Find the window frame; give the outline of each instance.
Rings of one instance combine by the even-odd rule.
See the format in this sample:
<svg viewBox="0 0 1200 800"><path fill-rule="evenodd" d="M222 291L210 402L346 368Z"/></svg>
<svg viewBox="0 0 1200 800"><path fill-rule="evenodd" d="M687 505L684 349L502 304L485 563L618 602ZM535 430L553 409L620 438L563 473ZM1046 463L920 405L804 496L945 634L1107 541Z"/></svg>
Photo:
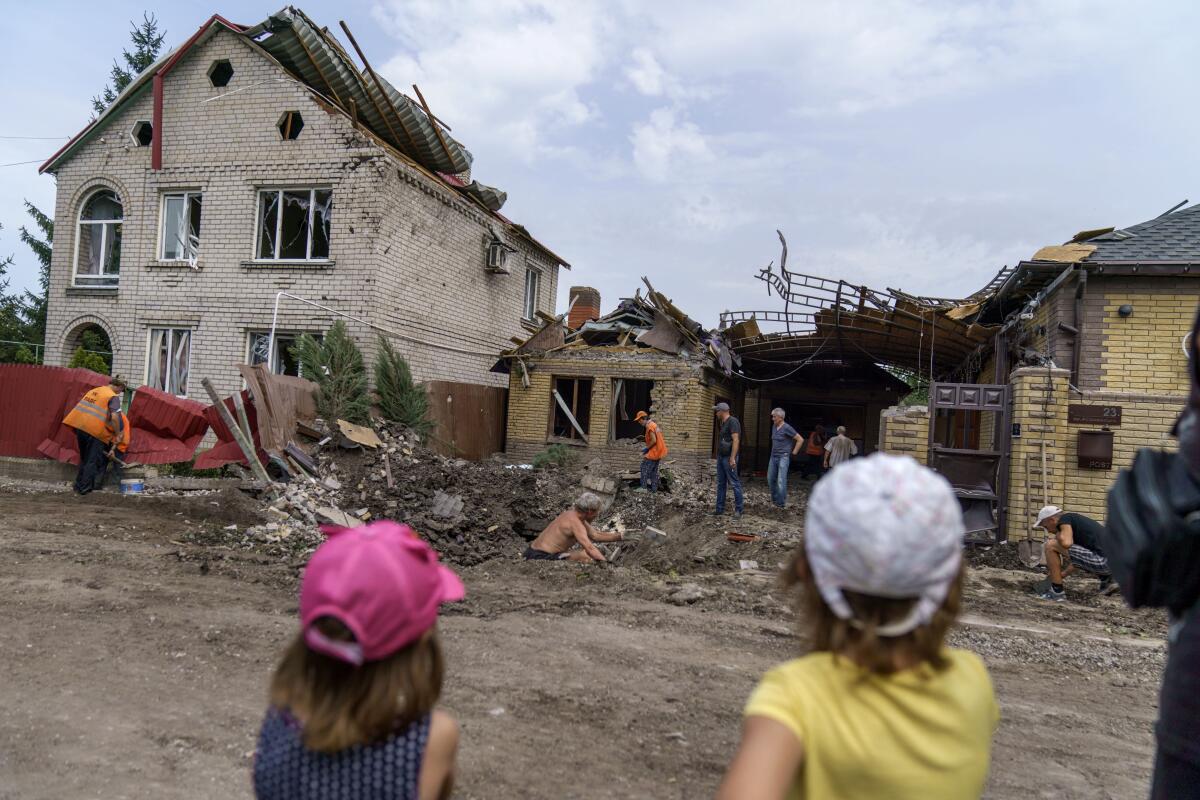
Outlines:
<svg viewBox="0 0 1200 800"><path fill-rule="evenodd" d="M143 382L146 385L177 397L188 397L187 390L191 387L185 386L182 394L169 388L169 377L163 388L150 384L151 360L155 354L152 350L152 345L155 331L165 331L169 333L168 342L168 354L174 351L174 344L177 333L185 331L188 333L187 351L188 371L188 382L190 383L192 371L191 357L194 347L194 328L184 325L173 326L169 325L151 325L147 329L145 372Z"/></svg>
<svg viewBox="0 0 1200 800"><path fill-rule="evenodd" d="M194 258L167 258L165 252L165 245L167 240L165 228L166 220L166 206L169 198L184 197L184 213L185 219L190 219L191 197L197 197L201 199L201 226L203 222L203 190L182 189L161 192L160 201L158 235L158 242L156 252L157 260L167 263L191 264L199 260L201 244L199 234Z"/></svg>
<svg viewBox="0 0 1200 800"><path fill-rule="evenodd" d="M300 332L276 330L274 355L277 361L281 358L280 340L285 339L297 342L306 332L320 341L323 334L302 331ZM246 363L253 366L257 363L266 363L265 361L259 362L254 362L254 341L256 336L266 339L270 339L270 330L248 329L246 338L247 344ZM297 359L297 373L295 377L304 377L302 364ZM270 372L276 375L288 375L288 373L275 370L273 365L269 365Z"/></svg>
<svg viewBox="0 0 1200 800"><path fill-rule="evenodd" d="M596 380L593 376L573 375L551 375L551 392L549 396L549 415L547 429L547 443L560 443L583 447L590 446L592 434L591 428L592 406L595 396ZM586 438L580 438L574 427L570 427L568 436L556 436L554 430L555 419L559 410L558 404L554 396L558 382L568 380L574 382L574 391L570 398L564 396L563 400L567 403L580 426L584 429ZM581 380L590 383L586 401L588 413L586 422L579 419L579 389Z"/></svg>
<svg viewBox="0 0 1200 800"><path fill-rule="evenodd" d="M261 264L318 263L327 263L331 261L331 253L316 258L312 256L313 235L314 229L313 224L316 213L315 192L326 192L330 193L330 216L332 216L332 186L316 184L305 186L260 187L256 189L255 204L253 220L254 229L252 262ZM303 258L292 257L286 258L279 257L283 219L283 192L297 193L305 191L309 192L309 204L307 225L308 233L305 250L306 254ZM274 245L274 258L260 258L261 246L263 199L267 194L275 194L278 198ZM326 245L332 247L332 219Z"/></svg>
<svg viewBox="0 0 1200 800"><path fill-rule="evenodd" d="M646 402L645 407L641 409L650 412L653 405L655 380L650 378L621 378L615 377L611 379L610 394L611 400L609 414L609 430L608 439L609 443L614 443L624 440L617 436L617 429L622 420L618 419L620 410L617 404L617 385L622 383L621 390L623 403L627 403L629 398L629 383L649 384L646 390ZM634 433L633 439L640 439L644 437L644 431ZM628 421L634 422L631 416ZM640 409L635 409L634 414Z"/></svg>
<svg viewBox="0 0 1200 800"><path fill-rule="evenodd" d="M76 216L76 223L72 259L72 275L71 286L78 288L93 288L106 289L119 287L120 271L120 253L116 261L116 271L111 273L104 272L106 248L109 242L109 234L111 226L124 224L124 203L116 189L101 185L88 192L81 201ZM96 275L83 275L84 282L80 282L80 275L78 270L81 238L81 228L85 224L102 226L101 247L101 272ZM120 220L83 220L82 215L88 205L96 195L103 192L111 193L121 206L122 213Z"/></svg>
<svg viewBox="0 0 1200 800"><path fill-rule="evenodd" d="M526 269L522 310L522 319L529 321L535 321L540 292L541 272L535 268L527 265ZM531 275L533 288L532 294L530 291Z"/></svg>

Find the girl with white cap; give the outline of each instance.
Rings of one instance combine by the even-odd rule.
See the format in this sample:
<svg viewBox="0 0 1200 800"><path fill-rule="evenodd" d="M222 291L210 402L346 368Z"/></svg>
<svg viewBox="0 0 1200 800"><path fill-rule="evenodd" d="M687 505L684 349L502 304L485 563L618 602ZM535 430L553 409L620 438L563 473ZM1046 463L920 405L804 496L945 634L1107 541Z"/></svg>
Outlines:
<svg viewBox="0 0 1200 800"><path fill-rule="evenodd" d="M785 576L788 585L801 584L813 652L776 667L763 678L747 704L741 744L718 793L719 800L794 800L805 798L920 800L981 797L989 765L991 741L999 716L991 681L980 658L971 652L944 647L944 639L960 608L963 575L962 542L964 527L959 503L946 480L909 458L880 454L846 463L816 484L809 506L804 543Z"/></svg>

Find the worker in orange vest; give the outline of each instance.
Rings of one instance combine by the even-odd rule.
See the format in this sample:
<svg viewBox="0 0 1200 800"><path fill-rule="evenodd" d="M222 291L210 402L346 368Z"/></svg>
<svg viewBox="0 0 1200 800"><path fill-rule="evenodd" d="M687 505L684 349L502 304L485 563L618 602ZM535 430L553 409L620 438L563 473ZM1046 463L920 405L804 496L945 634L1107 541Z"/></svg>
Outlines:
<svg viewBox="0 0 1200 800"><path fill-rule="evenodd" d="M127 417L122 411L122 402L126 384L118 375L110 379L109 383L89 390L64 419L63 424L75 429L79 451L80 461L74 488L78 494L84 495L100 487L106 474L109 462L118 451L124 453L128 446L131 432Z"/></svg>
<svg viewBox="0 0 1200 800"><path fill-rule="evenodd" d="M668 454L668 448L657 423L652 420L646 411L638 411L634 419L645 428L645 446L642 451L643 458L640 469L640 484L641 488L652 493L656 492L659 486L660 475L659 470L661 460Z"/></svg>
<svg viewBox="0 0 1200 800"><path fill-rule="evenodd" d="M819 479L824 473L825 469L824 465L825 445L827 441L826 431L822 424L816 424L808 439L804 449L806 458L801 468L801 479L814 475Z"/></svg>

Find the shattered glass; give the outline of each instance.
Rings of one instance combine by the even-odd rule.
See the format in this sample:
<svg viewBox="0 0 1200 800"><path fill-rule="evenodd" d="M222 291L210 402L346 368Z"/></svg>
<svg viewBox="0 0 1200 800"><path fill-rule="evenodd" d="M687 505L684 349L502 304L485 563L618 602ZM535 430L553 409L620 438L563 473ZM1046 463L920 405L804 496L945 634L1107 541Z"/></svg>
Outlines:
<svg viewBox="0 0 1200 800"><path fill-rule="evenodd" d="M257 258L262 259L276 259L276 235L278 223L279 192L261 192L259 207L259 244Z"/></svg>
<svg viewBox="0 0 1200 800"><path fill-rule="evenodd" d="M317 259L325 259L329 257L329 242L332 206L332 192L328 190L315 190L312 232L312 241L310 258Z"/></svg>
<svg viewBox="0 0 1200 800"><path fill-rule="evenodd" d="M302 260L307 258L311 193L307 191L300 192L284 191L282 195L282 221L280 231L280 243L277 259Z"/></svg>

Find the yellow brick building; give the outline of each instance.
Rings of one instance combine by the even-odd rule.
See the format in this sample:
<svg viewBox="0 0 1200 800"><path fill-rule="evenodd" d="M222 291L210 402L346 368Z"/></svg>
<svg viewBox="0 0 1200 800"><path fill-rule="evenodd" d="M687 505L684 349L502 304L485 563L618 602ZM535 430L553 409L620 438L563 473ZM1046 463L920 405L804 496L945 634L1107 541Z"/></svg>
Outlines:
<svg viewBox="0 0 1200 800"><path fill-rule="evenodd" d="M977 368L959 372L958 379L993 384L999 375L1010 389L1012 430L993 437L994 426L986 425L976 447L1006 453L1007 494L1001 501L1007 511L1006 534L1010 539L1025 537L1039 508L1048 502L1104 521L1107 494L1120 469L1130 466L1138 448L1174 449L1170 431L1186 400L1189 384L1186 346L1200 299L1200 208L1192 207L1124 230L1112 229L1081 234L1065 247L1045 248L1032 260L1021 262L981 304L973 322L997 327L992 346L976 357ZM938 447L941 430L929 437L929 417L891 410L885 413L884 449L920 456L911 443L924 437Z"/></svg>

